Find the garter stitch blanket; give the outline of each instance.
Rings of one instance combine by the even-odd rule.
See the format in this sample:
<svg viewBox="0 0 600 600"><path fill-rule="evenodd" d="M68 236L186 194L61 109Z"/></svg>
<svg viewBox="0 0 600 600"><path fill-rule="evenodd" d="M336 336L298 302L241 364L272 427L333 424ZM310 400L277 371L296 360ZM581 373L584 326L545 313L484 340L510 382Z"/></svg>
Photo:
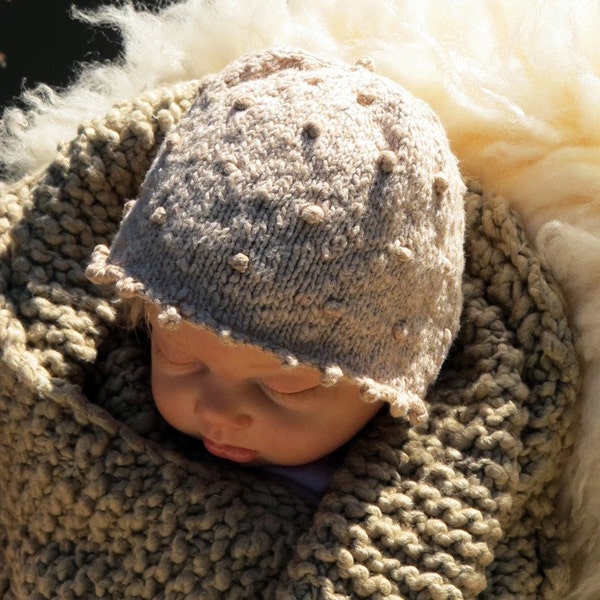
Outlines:
<svg viewBox="0 0 600 600"><path fill-rule="evenodd" d="M354 441L319 505L310 507L286 488L254 471L213 459L189 460L154 410L149 391L147 341L142 331L126 331L119 322L119 301L86 281L83 270L96 243L111 244L126 200L135 196L159 142L195 98L198 81L164 88L114 108L105 118L81 125L76 139L60 147L53 162L44 170L0 190L0 596L6 600L56 598L182 599L251 598L255 599L362 598L382 599L563 598L568 586L561 524L555 514L558 475L571 442L569 427L576 409L578 368L560 296L507 207L472 184L466 198L468 223L462 330L428 399L430 418L427 426L411 428L403 421L382 413Z"/></svg>

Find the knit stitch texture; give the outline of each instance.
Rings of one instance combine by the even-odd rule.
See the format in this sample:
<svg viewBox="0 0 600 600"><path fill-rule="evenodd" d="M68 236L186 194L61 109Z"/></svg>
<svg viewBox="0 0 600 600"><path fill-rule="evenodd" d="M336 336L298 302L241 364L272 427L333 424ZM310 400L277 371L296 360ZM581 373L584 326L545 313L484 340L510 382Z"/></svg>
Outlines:
<svg viewBox="0 0 600 600"><path fill-rule="evenodd" d="M459 326L464 226L463 183L443 129L433 111L399 85L360 66L329 62L298 50L274 49L246 54L203 82L197 101L166 139L142 186L142 192L125 219L108 255L101 245L88 271L96 283L115 283L121 295L141 295L164 308L159 320L174 327L181 318L210 327L226 339L250 343L277 354L285 364L308 364L321 369L324 385L332 385L344 375L358 384L366 401L386 400L395 415L418 421L426 413L421 399L438 372Z"/></svg>
<svg viewBox="0 0 600 600"><path fill-rule="evenodd" d="M218 599L458 599L485 598L560 599L568 588L561 526L555 515L557 479L571 441L569 426L574 415L577 390L577 365L560 297L507 206L472 185L465 199L468 219L462 327L438 380L427 396L428 425L410 428L403 420L381 414L353 443L318 507L310 508L286 489L252 471L208 457L202 462L187 460L155 412L150 398L147 347L143 332L126 332L117 317L120 302L85 279L84 270L97 243L109 246L117 230L126 200L136 196L159 143L192 103L200 84L192 82L154 91L115 108L105 118L82 124L75 140L62 146L48 168L4 189L0 205L0 596L7 600L29 598Z"/></svg>

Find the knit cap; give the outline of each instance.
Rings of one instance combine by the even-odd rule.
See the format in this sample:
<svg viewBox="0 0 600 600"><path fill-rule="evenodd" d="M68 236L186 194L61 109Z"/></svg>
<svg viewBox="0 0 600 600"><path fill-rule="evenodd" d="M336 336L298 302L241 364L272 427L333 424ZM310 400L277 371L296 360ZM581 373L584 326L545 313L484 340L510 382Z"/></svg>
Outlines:
<svg viewBox="0 0 600 600"><path fill-rule="evenodd" d="M248 343L275 354L285 366L308 365L321 369L323 385L333 385L345 377L359 385L365 401L386 400L395 416L407 415L415 423L427 414L423 399L429 384L435 379L457 330L460 315L464 224L463 183L443 129L430 108L396 83L372 73L368 66L331 62L297 50L275 49L248 54L202 80L197 100L164 141L142 185L139 196L124 219L111 247L97 246L86 275L96 283L114 283L121 297L141 297L160 306L159 324L175 328L182 319L213 330L227 343Z"/></svg>

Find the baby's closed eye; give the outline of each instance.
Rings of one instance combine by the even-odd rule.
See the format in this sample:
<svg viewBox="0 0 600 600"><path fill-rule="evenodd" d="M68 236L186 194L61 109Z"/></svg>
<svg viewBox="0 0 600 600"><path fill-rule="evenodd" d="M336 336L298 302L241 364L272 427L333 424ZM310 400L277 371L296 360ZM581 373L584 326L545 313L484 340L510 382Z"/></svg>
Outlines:
<svg viewBox="0 0 600 600"><path fill-rule="evenodd" d="M153 341L152 346L152 360L164 367L174 369L181 369L187 372L202 372L206 367L203 363L196 358L182 351L173 351L169 349L165 349L157 342Z"/></svg>
<svg viewBox="0 0 600 600"><path fill-rule="evenodd" d="M296 386L279 388L273 387L263 383L259 383L260 390L272 400L278 403L306 402L317 398L319 390L322 389L320 385L308 387L300 387Z"/></svg>

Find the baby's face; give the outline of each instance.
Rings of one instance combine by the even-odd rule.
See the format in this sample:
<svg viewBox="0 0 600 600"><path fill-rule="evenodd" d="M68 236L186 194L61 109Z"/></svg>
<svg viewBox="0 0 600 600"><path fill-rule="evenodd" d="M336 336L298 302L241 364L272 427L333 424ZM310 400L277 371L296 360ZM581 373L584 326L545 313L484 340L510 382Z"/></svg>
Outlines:
<svg viewBox="0 0 600 600"><path fill-rule="evenodd" d="M209 452L219 457L251 465L296 465L308 463L332 452L353 437L379 410L381 403L368 403L361 399L357 386L345 380L333 387L322 387L318 369L300 366L291 369L282 367L279 360L269 353L248 345L224 345L216 334L183 322L175 331L159 327L154 311L150 317L152 329L152 391L158 409L167 422L180 431L201 439Z"/></svg>

